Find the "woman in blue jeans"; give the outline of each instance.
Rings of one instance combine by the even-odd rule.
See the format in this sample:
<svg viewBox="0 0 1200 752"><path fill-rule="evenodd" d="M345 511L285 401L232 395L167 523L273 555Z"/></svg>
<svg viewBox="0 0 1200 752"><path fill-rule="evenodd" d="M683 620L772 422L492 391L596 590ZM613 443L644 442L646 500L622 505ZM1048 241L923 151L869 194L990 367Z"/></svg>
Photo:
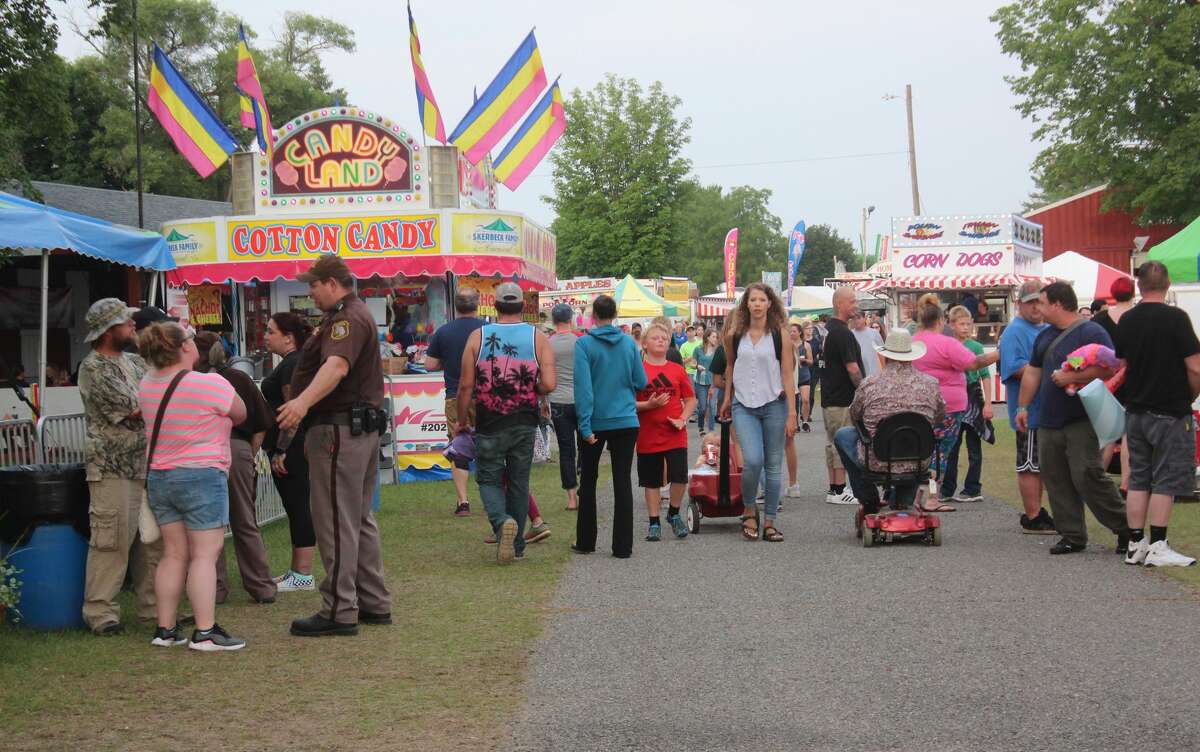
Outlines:
<svg viewBox="0 0 1200 752"><path fill-rule="evenodd" d="M698 430L701 436L714 430L717 406L715 399L715 390L712 389L713 379L710 369L713 358L720 343L720 334L715 329L706 334L702 347L694 349L693 357L696 366L695 389L697 402L696 415Z"/></svg>
<svg viewBox="0 0 1200 752"><path fill-rule="evenodd" d="M743 454L742 495L746 510L742 520L742 535L748 540L758 540L760 532L755 502L761 474L765 471L765 493L761 536L764 541L781 542L784 538L775 523L782 489L781 474L785 443L796 431L794 356L785 331L787 319L782 301L768 285L754 282L746 288L726 327L725 350L728 355L722 417L731 415Z"/></svg>

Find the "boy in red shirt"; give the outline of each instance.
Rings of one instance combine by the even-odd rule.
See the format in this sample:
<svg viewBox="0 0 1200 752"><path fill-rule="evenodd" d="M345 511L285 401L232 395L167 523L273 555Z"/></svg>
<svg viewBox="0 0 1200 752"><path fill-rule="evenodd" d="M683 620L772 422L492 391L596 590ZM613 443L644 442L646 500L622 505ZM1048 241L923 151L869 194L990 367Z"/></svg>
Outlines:
<svg viewBox="0 0 1200 752"><path fill-rule="evenodd" d="M680 514L681 501L688 482L687 446L687 423L696 406L696 398L689 378L683 366L666 360L672 334L667 327L654 322L644 331L642 339L647 387L636 394L640 425L637 442L637 462L639 485L644 489L649 521L648 542L662 539L659 512L661 500L660 490L666 481L670 483L670 503L668 519L677 538L687 537L688 529Z"/></svg>

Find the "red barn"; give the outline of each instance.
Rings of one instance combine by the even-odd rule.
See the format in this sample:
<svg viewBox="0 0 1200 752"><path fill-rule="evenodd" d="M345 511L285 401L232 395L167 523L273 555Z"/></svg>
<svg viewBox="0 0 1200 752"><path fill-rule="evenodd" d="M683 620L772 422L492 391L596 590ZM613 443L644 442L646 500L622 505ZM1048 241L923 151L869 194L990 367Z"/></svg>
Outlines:
<svg viewBox="0 0 1200 752"><path fill-rule="evenodd" d="M1023 217L1043 226L1043 259L1048 260L1066 251L1075 251L1088 258L1122 270L1129 270L1136 237L1148 237L1144 250L1173 235L1184 227L1178 224L1139 226L1132 215L1122 211L1103 212L1101 207L1106 197L1107 185L1103 185L1028 212Z"/></svg>

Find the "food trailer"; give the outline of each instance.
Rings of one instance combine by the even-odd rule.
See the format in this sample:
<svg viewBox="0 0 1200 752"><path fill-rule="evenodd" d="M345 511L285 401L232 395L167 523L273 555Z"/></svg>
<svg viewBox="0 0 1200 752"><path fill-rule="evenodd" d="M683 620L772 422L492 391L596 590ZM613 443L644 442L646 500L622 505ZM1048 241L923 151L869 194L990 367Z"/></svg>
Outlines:
<svg viewBox="0 0 1200 752"><path fill-rule="evenodd" d="M296 277L324 253L341 255L358 282L358 291L375 316L382 340L411 340L410 360L420 363L429 334L454 316L452 302L456 289L472 286L480 291L482 316L495 316L494 289L501 281L517 281L526 292L526 316L536 321L539 290L555 287L555 235L522 214L497 210L490 164L475 170L451 147L423 148L418 135L378 113L354 107L328 107L297 117L274 131L272 155L253 153L234 155L234 215L165 223L162 229L178 268L167 275L169 313L189 317L189 307L200 304L192 323L231 321L238 352L270 363L265 346L266 323L272 313L291 310L317 321L321 315ZM397 466L406 478L448 477L448 465L440 453L446 441L442 374L401 372L399 359L388 363L388 389L394 405Z"/></svg>
<svg viewBox="0 0 1200 752"><path fill-rule="evenodd" d="M854 282L854 288L861 293L868 293L887 299L890 325L902 326L911 320L916 300L926 292L937 292L946 308L966 303L974 315L975 338L989 351L995 348L1001 331L1014 315L1017 289L1027 279L1043 280L1042 227L1013 214L989 215L919 216L893 218L891 232L891 276ZM1003 399L1002 385L996 377L993 394L999 402Z"/></svg>

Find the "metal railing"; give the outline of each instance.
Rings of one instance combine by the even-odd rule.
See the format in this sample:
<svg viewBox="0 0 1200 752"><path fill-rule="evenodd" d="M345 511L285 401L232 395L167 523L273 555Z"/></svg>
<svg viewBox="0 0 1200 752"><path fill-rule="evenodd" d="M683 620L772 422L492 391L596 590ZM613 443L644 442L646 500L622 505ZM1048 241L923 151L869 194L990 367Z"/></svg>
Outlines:
<svg viewBox="0 0 1200 752"><path fill-rule="evenodd" d="M29 420L0 421L0 467L40 463L64 464L85 462L86 421L82 412L62 415L45 416L36 422ZM269 459L261 450L255 458L256 480L256 519L261 526L285 517L286 513L271 476Z"/></svg>

